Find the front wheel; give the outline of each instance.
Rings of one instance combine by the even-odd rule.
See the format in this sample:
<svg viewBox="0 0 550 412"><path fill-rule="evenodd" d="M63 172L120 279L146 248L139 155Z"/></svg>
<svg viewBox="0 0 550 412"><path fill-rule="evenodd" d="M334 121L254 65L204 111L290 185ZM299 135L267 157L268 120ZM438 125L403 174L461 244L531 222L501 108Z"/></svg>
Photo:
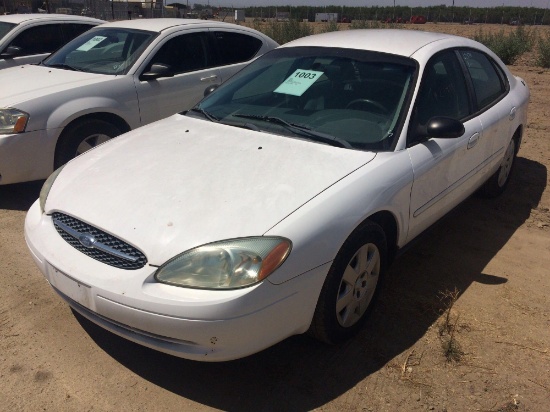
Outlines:
<svg viewBox="0 0 550 412"><path fill-rule="evenodd" d="M112 124L103 120L93 119L86 119L67 127L63 132L58 142L56 149L54 165L55 170L75 157L108 140L121 134L123 132Z"/></svg>
<svg viewBox="0 0 550 412"><path fill-rule="evenodd" d="M334 344L342 341L357 333L372 307L377 294L377 289L386 266L387 258L387 246L386 237L382 228L373 222L367 221L351 234L338 253L328 273L319 298L312 323L309 332L316 338L327 343Z"/></svg>
<svg viewBox="0 0 550 412"><path fill-rule="evenodd" d="M515 161L516 155L516 139L511 139L501 163L498 169L487 181L481 188L480 191L481 195L491 198L496 197L503 193L509 182Z"/></svg>

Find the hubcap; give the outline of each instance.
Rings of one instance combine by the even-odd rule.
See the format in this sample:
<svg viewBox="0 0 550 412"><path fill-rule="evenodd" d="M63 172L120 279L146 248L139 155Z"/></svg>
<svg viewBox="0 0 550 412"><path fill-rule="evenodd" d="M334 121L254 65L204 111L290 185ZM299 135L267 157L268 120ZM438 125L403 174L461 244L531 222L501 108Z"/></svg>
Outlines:
<svg viewBox="0 0 550 412"><path fill-rule="evenodd" d="M92 134L86 138L81 142L77 148L75 156L77 156L89 150L98 145L110 140L110 136L103 134Z"/></svg>
<svg viewBox="0 0 550 412"><path fill-rule="evenodd" d="M380 270L380 252L375 244L369 243L358 249L348 264L344 272L339 289L336 304L336 313L339 324L343 327L350 327L359 321L366 311L372 299L378 281Z"/></svg>
<svg viewBox="0 0 550 412"><path fill-rule="evenodd" d="M505 156L501 164L498 176L497 182L499 187L503 187L506 183L509 177L513 162L514 158L515 147L514 140L511 141L506 151Z"/></svg>

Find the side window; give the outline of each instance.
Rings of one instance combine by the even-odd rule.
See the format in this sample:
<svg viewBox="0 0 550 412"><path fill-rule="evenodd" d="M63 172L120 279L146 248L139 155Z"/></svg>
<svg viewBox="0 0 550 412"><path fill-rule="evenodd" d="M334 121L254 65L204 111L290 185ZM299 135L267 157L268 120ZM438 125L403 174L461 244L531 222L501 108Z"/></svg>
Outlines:
<svg viewBox="0 0 550 412"><path fill-rule="evenodd" d="M63 38L59 24L46 24L48 25L43 25L31 27L20 34L10 43L10 46L15 46L21 48L21 55L29 55L45 53L50 53L56 50L64 44Z"/></svg>
<svg viewBox="0 0 550 412"><path fill-rule="evenodd" d="M68 24L62 24L62 29L65 36L65 43L73 39L79 35L89 30L94 27L94 25L74 23Z"/></svg>
<svg viewBox="0 0 550 412"><path fill-rule="evenodd" d="M439 116L449 117L460 120L468 116L471 112L465 78L458 59L454 51L449 50L440 53L433 57L428 63L425 69L416 102L415 110L416 110L415 118L417 123L425 126L432 117Z"/></svg>
<svg viewBox="0 0 550 412"><path fill-rule="evenodd" d="M169 65L176 74L200 70L211 67L210 54L208 51L208 39L206 33L189 33L171 39L165 43L152 59L151 64L158 63Z"/></svg>
<svg viewBox="0 0 550 412"><path fill-rule="evenodd" d="M500 99L506 92L506 86L504 82L504 75L496 68L494 63L484 54L480 52L472 50L462 50L461 55L468 69L475 91L478 108L482 109Z"/></svg>
<svg viewBox="0 0 550 412"><path fill-rule="evenodd" d="M261 47L263 42L259 39L245 34L232 32L216 31L214 35L218 44L221 56L221 65L227 65L239 63L247 61L253 58Z"/></svg>

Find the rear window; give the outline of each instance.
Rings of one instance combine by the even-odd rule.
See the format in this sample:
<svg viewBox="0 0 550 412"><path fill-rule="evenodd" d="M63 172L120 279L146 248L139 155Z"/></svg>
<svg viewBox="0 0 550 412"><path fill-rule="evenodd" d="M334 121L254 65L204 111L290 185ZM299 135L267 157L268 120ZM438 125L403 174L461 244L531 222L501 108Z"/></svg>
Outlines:
<svg viewBox="0 0 550 412"><path fill-rule="evenodd" d="M460 52L465 62L474 86L478 109L482 109L494 103L506 94L507 88L504 82L504 75L495 66L488 56L480 52L472 50L464 50Z"/></svg>
<svg viewBox="0 0 550 412"><path fill-rule="evenodd" d="M219 47L222 61L221 64L226 65L239 63L247 61L253 58L261 47L262 45L262 41L255 37L241 33L218 31L214 33Z"/></svg>
<svg viewBox="0 0 550 412"><path fill-rule="evenodd" d="M95 25L87 24L72 23L68 24L63 24L62 27L65 37L67 42L73 39L79 35L89 30L94 27L95 27Z"/></svg>

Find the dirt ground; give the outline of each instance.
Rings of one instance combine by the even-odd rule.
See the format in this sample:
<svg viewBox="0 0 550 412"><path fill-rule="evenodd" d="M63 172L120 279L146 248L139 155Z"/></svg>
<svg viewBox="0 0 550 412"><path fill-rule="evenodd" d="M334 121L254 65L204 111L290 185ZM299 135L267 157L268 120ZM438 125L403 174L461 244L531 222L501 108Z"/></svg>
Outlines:
<svg viewBox="0 0 550 412"><path fill-rule="evenodd" d="M526 79L532 93L528 125L509 190L499 199L488 200L472 197L457 209L392 265L377 306L362 333L342 346L326 346L303 336L296 336L254 356L229 363L205 364L179 359L143 348L100 329L73 312L54 293L32 262L22 234L25 212L39 193L41 182L0 187L0 411L202 411L209 410L278 411L282 410L359 411L550 411L550 196L548 170L550 163L550 71L533 66L532 56L526 56L510 70ZM467 35L478 26L432 25L427 29L451 31Z"/></svg>

